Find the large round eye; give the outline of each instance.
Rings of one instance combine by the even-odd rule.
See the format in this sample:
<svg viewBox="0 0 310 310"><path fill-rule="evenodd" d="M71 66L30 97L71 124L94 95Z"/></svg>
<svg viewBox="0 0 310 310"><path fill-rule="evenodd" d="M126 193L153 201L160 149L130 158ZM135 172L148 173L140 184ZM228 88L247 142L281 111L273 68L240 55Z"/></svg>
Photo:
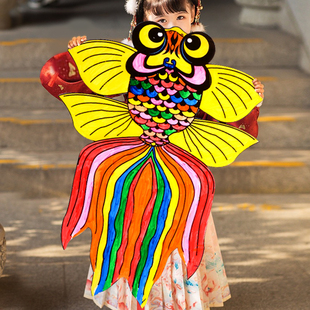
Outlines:
<svg viewBox="0 0 310 310"><path fill-rule="evenodd" d="M140 52L146 54L152 54L156 53L160 51L164 48L166 41L166 33L163 27L155 23L151 22L147 22L139 24L134 30L132 37L133 43L136 49Z"/></svg>
<svg viewBox="0 0 310 310"><path fill-rule="evenodd" d="M185 36L182 43L182 53L185 58L191 63L198 65L203 65L209 63L213 57L215 52L215 46L213 40L206 34L202 32L192 33Z"/></svg>

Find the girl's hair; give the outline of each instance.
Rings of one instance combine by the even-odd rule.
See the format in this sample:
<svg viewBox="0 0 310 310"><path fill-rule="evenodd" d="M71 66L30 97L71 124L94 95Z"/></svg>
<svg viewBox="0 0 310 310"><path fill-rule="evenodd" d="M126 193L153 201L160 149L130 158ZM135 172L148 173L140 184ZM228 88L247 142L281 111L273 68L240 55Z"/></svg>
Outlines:
<svg viewBox="0 0 310 310"><path fill-rule="evenodd" d="M198 0L140 0L138 6L136 14L136 23L138 24L145 20L145 12L151 12L156 16L162 15L164 13L174 13L178 12L185 11L188 4L190 5L194 5L195 7L195 16L197 12Z"/></svg>

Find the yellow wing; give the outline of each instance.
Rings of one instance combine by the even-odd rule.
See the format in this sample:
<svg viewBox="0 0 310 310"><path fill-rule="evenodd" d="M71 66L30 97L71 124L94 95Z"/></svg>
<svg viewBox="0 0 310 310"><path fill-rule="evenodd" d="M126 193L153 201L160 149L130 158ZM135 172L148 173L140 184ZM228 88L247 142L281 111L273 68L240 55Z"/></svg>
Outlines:
<svg viewBox="0 0 310 310"><path fill-rule="evenodd" d="M111 138L124 137L133 137L140 136L143 132L142 128L134 122L129 113L127 105L122 102L96 95L75 93L61 95L60 98L66 105L71 115L76 130L84 137L93 141Z"/></svg>
<svg viewBox="0 0 310 310"><path fill-rule="evenodd" d="M90 40L69 50L78 68L81 77L85 84L95 93L103 95L113 95L127 92L129 84L130 76L126 69L126 63L128 59L136 50L130 46L117 42L106 40Z"/></svg>
<svg viewBox="0 0 310 310"><path fill-rule="evenodd" d="M191 125L186 130L172 134L169 138L170 142L178 146L187 151L199 159L204 163L209 166L219 167L228 165L233 162L238 155L247 148L259 141L254 137L243 131L229 125L210 121L195 119Z"/></svg>
<svg viewBox="0 0 310 310"><path fill-rule="evenodd" d="M206 65L207 68L211 76L211 84L210 88L203 92L200 107L203 111L212 116L216 119L223 122L233 122L241 119L251 112L251 111L256 105L262 101L262 99L255 90L252 82L254 78L245 73L235 69L227 67L215 65Z"/></svg>

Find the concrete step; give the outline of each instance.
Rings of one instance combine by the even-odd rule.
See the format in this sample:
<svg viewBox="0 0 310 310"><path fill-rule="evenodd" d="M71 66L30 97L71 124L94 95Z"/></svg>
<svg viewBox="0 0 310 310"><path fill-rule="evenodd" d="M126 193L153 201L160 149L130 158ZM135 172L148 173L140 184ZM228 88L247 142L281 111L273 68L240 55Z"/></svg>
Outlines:
<svg viewBox="0 0 310 310"><path fill-rule="evenodd" d="M0 180L0 189L2 192L9 191L15 191L23 193L26 197L43 197L41 196L57 197L68 196L71 190L72 182L75 168L79 153L79 151L75 152L55 152L43 153L19 152L15 150L2 150L0 152L0 169L2 177Z"/></svg>
<svg viewBox="0 0 310 310"><path fill-rule="evenodd" d="M243 193L310 193L310 150L293 150L287 149L282 151L272 150L259 150L251 148L240 155L235 162L229 166L220 168L211 168L216 181L216 192L220 194ZM75 168L79 152L64 152L32 153L18 152L14 150L7 150L0 153L0 170L1 176L0 185L1 191L19 191L29 197L56 197L68 196L71 190L72 182Z"/></svg>
<svg viewBox="0 0 310 310"><path fill-rule="evenodd" d="M260 68L264 67L279 68L296 68L298 64L299 54L299 41L295 38L279 31L280 32L271 34L267 32L263 35L265 36L248 38L215 38L216 53L212 63L237 68L246 66Z"/></svg>
<svg viewBox="0 0 310 310"><path fill-rule="evenodd" d="M274 68L281 67L292 68L297 66L299 54L299 44L298 40L291 36L280 32L275 33L276 39L266 32L265 37L239 38L215 38L216 50L216 55L211 63L235 67L244 66L266 67L270 66ZM24 39L13 41L0 42L0 70L18 70L25 69L29 70L40 69L49 58L58 53L65 51L69 38L65 39L50 39L46 38L38 39ZM117 40L117 38L109 38L102 36L101 38L113 39Z"/></svg>
<svg viewBox="0 0 310 310"><path fill-rule="evenodd" d="M70 116L65 106L60 104L59 109L31 110L20 110L4 109L1 111L0 126L0 139L2 148L30 151L46 152L49 151L78 151L90 141L78 134L74 127ZM283 149L287 148L300 149L310 149L310 127L308 126L310 115L309 109L283 107L275 109L264 104L261 110L259 120L259 141L261 142L254 147L258 149Z"/></svg>
<svg viewBox="0 0 310 310"><path fill-rule="evenodd" d="M208 34L215 39L216 49L216 53L213 62L216 63L237 68L242 65L249 66L254 66L258 68L266 67L268 68L297 66L300 48L300 42L294 37L276 29L267 29L256 27L242 26L239 21L239 17L241 12L241 6L238 6L234 0L224 0L220 1L209 1L204 5L205 9L202 13L201 21L205 26Z"/></svg>
<svg viewBox="0 0 310 310"><path fill-rule="evenodd" d="M40 39L28 38L11 41L0 41L0 70L6 70L10 71L19 70L31 70L40 69L49 58L58 53L65 51L68 40L62 39L38 38Z"/></svg>
<svg viewBox="0 0 310 310"><path fill-rule="evenodd" d="M123 9L124 1L97 1L93 4L79 4L45 9L34 12L25 8L22 13L26 25L12 31L4 31L0 33L0 70L15 70L19 68L38 69L53 55L66 50L67 42L72 36L81 35L87 35L89 39L105 38L118 40L127 37L131 18ZM274 29L257 29L240 25L238 20L241 8L235 4L233 0L225 1L210 1L206 9L202 11L201 20L210 36L215 40L217 50L214 63L232 66L278 67L282 66L291 68L297 66L300 46L299 40L281 31Z"/></svg>
<svg viewBox="0 0 310 310"><path fill-rule="evenodd" d="M1 111L0 126L0 133L1 149L12 149L35 152L50 151L69 151L71 150L78 151L90 142L84 138L75 130L69 113L63 104L58 110L11 110L4 109Z"/></svg>
<svg viewBox="0 0 310 310"><path fill-rule="evenodd" d="M243 67L236 68L242 70L261 80L265 86L266 97L264 101L264 106L281 107L287 106L302 107L310 107L310 76L296 69L262 69ZM24 71L13 71L0 73L0 92L2 95L0 99L0 107L7 108L18 108L45 109L58 108L62 103L51 95L41 86L39 78L40 70Z"/></svg>
<svg viewBox="0 0 310 310"><path fill-rule="evenodd" d="M241 70L261 80L265 87L265 97L262 110L268 107L278 108L289 107L310 107L310 75L305 73L298 69L287 69L283 68L279 69L269 68L256 68L238 67L237 69Z"/></svg>
<svg viewBox="0 0 310 310"><path fill-rule="evenodd" d="M90 142L78 134L73 126L71 118L64 105L62 109L48 110L38 110L22 111L2 110L2 114L0 120L0 129L1 147L27 151L79 151L83 146ZM260 143L255 146L255 148L273 149L280 148L297 148L306 149L310 147L310 130L308 124L310 113L309 109L294 109L290 108L276 109L270 109L265 106L261 110L259 121L259 137Z"/></svg>
<svg viewBox="0 0 310 310"><path fill-rule="evenodd" d="M293 150L289 149L281 150L259 150L254 148L250 148L241 154L234 163L226 167L218 168L210 168L214 175L216 182L216 193L223 193L227 194L240 193L268 193L272 194L277 193L310 193L310 150Z"/></svg>
<svg viewBox="0 0 310 310"><path fill-rule="evenodd" d="M260 110L259 125L259 144L255 145L256 148L261 149L310 149L310 129L309 125L310 109L304 108L292 108L284 107L275 109L264 104Z"/></svg>
<svg viewBox="0 0 310 310"><path fill-rule="evenodd" d="M42 87L39 76L41 71L38 69L36 70L28 70L10 71L0 72L0 91L1 95L0 102L0 108L23 109L45 109L58 108L62 103L58 100L52 96Z"/></svg>

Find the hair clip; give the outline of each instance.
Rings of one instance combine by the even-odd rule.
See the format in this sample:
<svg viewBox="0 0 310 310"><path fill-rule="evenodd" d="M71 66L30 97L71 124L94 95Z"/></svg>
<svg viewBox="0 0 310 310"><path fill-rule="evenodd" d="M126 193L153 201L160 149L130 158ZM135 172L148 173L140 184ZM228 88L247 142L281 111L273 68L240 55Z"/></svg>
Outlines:
<svg viewBox="0 0 310 310"><path fill-rule="evenodd" d="M197 10L194 21L195 21L195 24L199 24L200 17L201 13L201 10L203 10L203 6L202 5L201 0L198 0L198 4L196 10Z"/></svg>

